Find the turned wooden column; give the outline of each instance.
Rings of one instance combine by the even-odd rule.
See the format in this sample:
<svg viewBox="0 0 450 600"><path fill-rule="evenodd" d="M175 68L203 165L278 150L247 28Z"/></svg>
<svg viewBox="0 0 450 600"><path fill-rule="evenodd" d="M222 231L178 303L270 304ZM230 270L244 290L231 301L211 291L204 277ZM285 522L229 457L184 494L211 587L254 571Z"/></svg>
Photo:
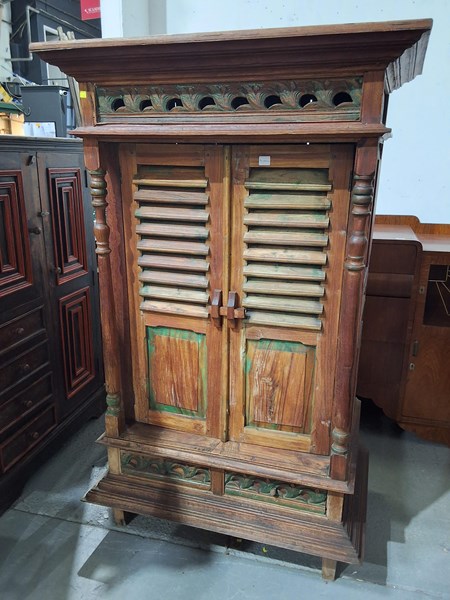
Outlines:
<svg viewBox="0 0 450 600"><path fill-rule="evenodd" d="M111 250L109 243L110 231L107 221L106 211L107 207L107 189L105 177L106 171L102 169L97 144L85 143L86 165L90 175L90 187L92 199L92 203L95 213L94 231L96 242L96 254L98 258L98 266L102 311L102 336L104 352L105 383L107 392L106 431L107 435L119 435L124 426L124 414L121 401L121 389L118 338L116 326L116 318L110 254Z"/></svg>

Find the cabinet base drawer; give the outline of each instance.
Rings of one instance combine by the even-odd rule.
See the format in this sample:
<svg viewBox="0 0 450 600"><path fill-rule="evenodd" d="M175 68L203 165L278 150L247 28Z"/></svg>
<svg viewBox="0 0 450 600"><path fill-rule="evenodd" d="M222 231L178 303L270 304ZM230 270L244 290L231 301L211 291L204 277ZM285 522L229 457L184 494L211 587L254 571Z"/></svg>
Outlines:
<svg viewBox="0 0 450 600"><path fill-rule="evenodd" d="M24 420L40 407L42 411L51 401L53 392L52 385L52 373L49 372L9 400L0 406L0 434L13 427L17 428Z"/></svg>
<svg viewBox="0 0 450 600"><path fill-rule="evenodd" d="M8 470L44 438L56 425L56 420L55 407L51 406L4 442L0 447L0 458L2 471L4 472Z"/></svg>

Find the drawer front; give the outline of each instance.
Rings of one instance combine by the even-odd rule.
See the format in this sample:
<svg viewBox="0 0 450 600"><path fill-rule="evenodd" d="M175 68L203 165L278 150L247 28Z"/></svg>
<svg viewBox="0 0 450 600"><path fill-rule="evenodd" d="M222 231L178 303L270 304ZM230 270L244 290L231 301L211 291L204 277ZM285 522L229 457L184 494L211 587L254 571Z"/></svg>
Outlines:
<svg viewBox="0 0 450 600"><path fill-rule="evenodd" d="M0 447L1 464L3 472L9 469L34 447L42 441L45 437L56 425L55 407L51 406L27 425L21 429L9 439L4 442Z"/></svg>
<svg viewBox="0 0 450 600"><path fill-rule="evenodd" d="M413 274L415 271L418 248L416 243L395 243L383 241L374 241L371 254L369 268L369 272L380 273Z"/></svg>
<svg viewBox="0 0 450 600"><path fill-rule="evenodd" d="M5 353L13 347L29 338L38 334L44 334L45 332L43 313L42 309L41 309L31 312L0 327L0 354Z"/></svg>
<svg viewBox="0 0 450 600"><path fill-rule="evenodd" d="M52 398L52 375L51 372L45 375L16 395L0 407L0 434L7 430L11 426L16 425L26 418L39 407L43 408Z"/></svg>
<svg viewBox="0 0 450 600"><path fill-rule="evenodd" d="M411 298L414 281L414 276L410 274L376 273L369 272L368 280L366 290L366 296L382 296L398 298Z"/></svg>
<svg viewBox="0 0 450 600"><path fill-rule="evenodd" d="M43 342L23 353L13 360L4 365L0 370L0 389L5 390L15 384L31 375L40 367L48 361L48 347L47 342Z"/></svg>

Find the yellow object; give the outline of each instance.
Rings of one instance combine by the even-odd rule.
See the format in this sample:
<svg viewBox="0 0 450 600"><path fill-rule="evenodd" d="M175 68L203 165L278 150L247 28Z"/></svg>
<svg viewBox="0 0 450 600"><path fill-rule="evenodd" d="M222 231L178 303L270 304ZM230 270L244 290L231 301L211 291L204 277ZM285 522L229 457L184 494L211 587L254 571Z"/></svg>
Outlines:
<svg viewBox="0 0 450 600"><path fill-rule="evenodd" d="M0 135L4 134L19 135L24 136L24 114L12 114L0 113Z"/></svg>
<svg viewBox="0 0 450 600"><path fill-rule="evenodd" d="M87 92L83 90L82 91L81 89L79 94L81 99L83 99L87 98Z"/></svg>
<svg viewBox="0 0 450 600"><path fill-rule="evenodd" d="M13 100L12 96L6 91L4 87L0 84L0 101L7 103L11 103Z"/></svg>

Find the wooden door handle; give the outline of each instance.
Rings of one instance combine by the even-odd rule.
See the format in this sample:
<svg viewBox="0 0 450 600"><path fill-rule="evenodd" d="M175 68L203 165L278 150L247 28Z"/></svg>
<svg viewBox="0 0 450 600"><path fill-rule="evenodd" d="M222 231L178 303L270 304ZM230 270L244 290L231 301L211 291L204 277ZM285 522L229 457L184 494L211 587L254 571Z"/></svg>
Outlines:
<svg viewBox="0 0 450 600"><path fill-rule="evenodd" d="M238 308L239 298L237 292L231 290L228 295L228 300L226 308L226 315L228 323L231 328L235 328L237 325L237 320L245 317L245 308Z"/></svg>
<svg viewBox="0 0 450 600"><path fill-rule="evenodd" d="M217 327L221 327L222 323L222 317L226 317L231 328L235 328L237 324L237 320L245 317L245 309L241 307L237 307L239 300L238 294L231 290L228 295L227 306L222 305L222 291L216 289L213 293L211 303L209 307L209 313L213 321Z"/></svg>
<svg viewBox="0 0 450 600"><path fill-rule="evenodd" d="M222 302L222 290L214 290L210 307L210 314L211 318L217 327L220 327L222 323L222 319L220 311L221 306Z"/></svg>

